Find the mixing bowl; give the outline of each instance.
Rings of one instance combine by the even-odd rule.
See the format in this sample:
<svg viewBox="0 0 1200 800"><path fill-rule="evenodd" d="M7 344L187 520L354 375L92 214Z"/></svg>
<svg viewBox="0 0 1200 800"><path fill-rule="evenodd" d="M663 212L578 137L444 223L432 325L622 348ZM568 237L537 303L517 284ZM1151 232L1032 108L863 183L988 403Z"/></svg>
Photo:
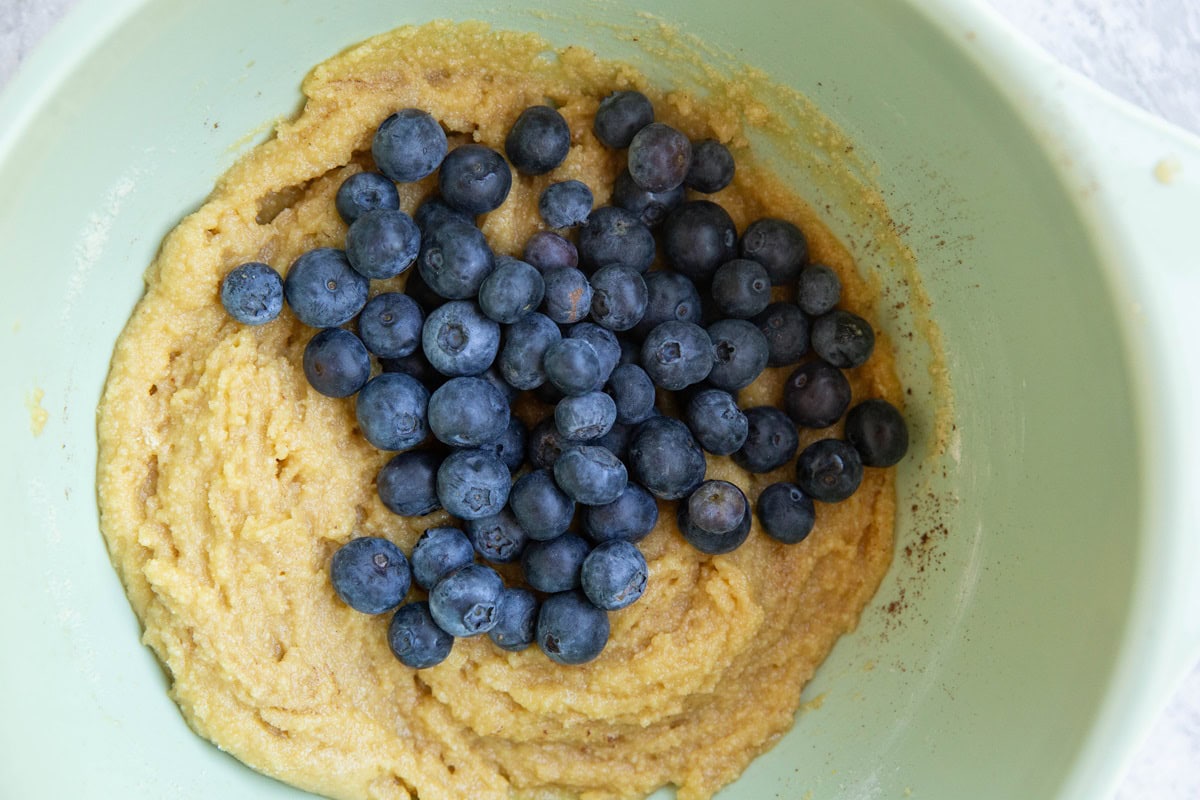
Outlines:
<svg viewBox="0 0 1200 800"><path fill-rule="evenodd" d="M582 0L537 10L506 0L332 4L308 0L96 0L82 3L33 58L0 103L0 268L10 282L2 297L5 550L0 585L0 794L7 798L62 797L289 798L301 793L256 774L191 733L167 696L165 678L140 635L98 532L95 496L95 411L113 344L141 290L141 275L165 232L202 201L218 174L299 103L298 84L307 67L370 34L437 16L483 19L636 62L664 84L695 79L671 60L653 58L633 31L655 36L663 19L680 30L674 46L702 43L714 69L740 61L809 96L855 144L846 161L877 187L891 217L868 221L820 158L778 165L819 208L895 304L879 321L899 343L917 447L900 472L901 514L896 562L856 632L844 638L807 689L795 729L720 796L730 798L1096 798L1109 789L1126 755L1200 643L1200 584L1188 577L1200 560L1196 395L1200 392L1197 315L1200 269L1192 238L1200 213L1200 142L1143 115L1060 69L981 6L951 0L763 2ZM928 305L906 280L875 230L897 234L915 257ZM926 309L940 331L946 373L931 374L931 339L903 336ZM953 427L935 437L937 415Z"/></svg>

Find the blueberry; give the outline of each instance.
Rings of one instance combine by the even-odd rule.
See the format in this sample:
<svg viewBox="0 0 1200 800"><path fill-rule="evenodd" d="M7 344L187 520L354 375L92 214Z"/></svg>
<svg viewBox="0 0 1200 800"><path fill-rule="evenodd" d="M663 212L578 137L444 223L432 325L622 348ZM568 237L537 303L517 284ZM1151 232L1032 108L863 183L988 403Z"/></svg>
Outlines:
<svg viewBox="0 0 1200 800"><path fill-rule="evenodd" d="M377 537L363 537L349 541L334 553L331 562L331 581L336 594L351 608L366 614L378 614L397 607L409 590L412 578L408 560L400 549L390 541Z"/></svg>
<svg viewBox="0 0 1200 800"><path fill-rule="evenodd" d="M358 318L358 332L367 350L382 358L400 358L414 353L420 347L424 316L421 306L406 294L395 292L384 292L372 298L363 309Z"/></svg>
<svg viewBox="0 0 1200 800"><path fill-rule="evenodd" d="M685 200L686 190L683 184L664 192L651 192L639 187L627 170L622 171L614 181L611 200L611 204L631 212L645 225L650 228L658 227L669 214Z"/></svg>
<svg viewBox="0 0 1200 800"><path fill-rule="evenodd" d="M735 257L737 241L736 229L730 215L720 206L708 200L695 200L683 203L668 215L663 225L663 245L666 259L675 270L698 282L710 281L720 266Z"/></svg>
<svg viewBox="0 0 1200 800"><path fill-rule="evenodd" d="M517 472L525 462L528 432L526 426L518 417L510 415L508 424L499 438L485 445L482 449L493 452L508 469L513 473Z"/></svg>
<svg viewBox="0 0 1200 800"><path fill-rule="evenodd" d="M860 316L844 310L833 310L814 319L812 323L811 340L813 350L822 358L835 367L847 369L859 366L866 362L873 351L875 340L874 332L870 324Z"/></svg>
<svg viewBox="0 0 1200 800"><path fill-rule="evenodd" d="M677 512L677 521L680 532L691 545L703 553L714 555L732 552L745 541L750 531L752 516L749 504L745 496L737 486L726 481L712 480L703 483L688 497L687 501L679 504Z"/></svg>
<svg viewBox="0 0 1200 800"><path fill-rule="evenodd" d="M699 323L702 318L702 307L700 295L694 283L688 278L678 273L665 270L655 270L646 274L644 278L647 289L647 305L642 319L633 329L636 336L643 338L654 328L663 322L672 321Z"/></svg>
<svg viewBox="0 0 1200 800"><path fill-rule="evenodd" d="M358 337L348 331L338 328L329 328L318 332L306 345L303 356L303 369L309 383L317 392L330 397L340 398L354 395L370 378L371 366L369 354Z"/></svg>
<svg viewBox="0 0 1200 800"><path fill-rule="evenodd" d="M544 600L538 615L536 635L539 648L552 660L563 665L577 665L593 660L600 655L607 643L610 631L607 613L590 603L580 591L570 591L551 595Z"/></svg>
<svg viewBox="0 0 1200 800"><path fill-rule="evenodd" d="M714 358L711 340L704 329L693 323L687 322L669 321L660 324L647 335L642 347L641 364L656 385L666 389L677 391L705 379L713 368Z"/></svg>
<svg viewBox="0 0 1200 800"><path fill-rule="evenodd" d="M227 313L238 322L249 325L262 325L275 319L282 310L284 295L284 283L277 272L267 264L259 262L247 262L233 269L222 279L220 287L221 302Z"/></svg>
<svg viewBox="0 0 1200 800"><path fill-rule="evenodd" d="M801 452L796 464L796 483L805 494L818 501L830 503L843 501L852 495L860 484L863 474L863 463L860 455L853 445L845 441L834 439L822 439L812 443Z"/></svg>
<svg viewBox="0 0 1200 800"><path fill-rule="evenodd" d="M513 563L519 560L529 540L528 535L509 508L504 508L498 512L481 518L467 521L466 528L474 549L484 559L493 563Z"/></svg>
<svg viewBox="0 0 1200 800"><path fill-rule="evenodd" d="M609 379L606 390L613 398L616 411L616 421L625 424L637 424L647 419L654 413L656 397L655 386L647 373L639 366L632 364L623 364L615 369Z"/></svg>
<svg viewBox="0 0 1200 800"><path fill-rule="evenodd" d="M375 172L359 172L343 180L336 193L335 200L335 207L342 219L349 225L365 212L378 209L399 210L399 195L395 183L382 174Z"/></svg>
<svg viewBox="0 0 1200 800"><path fill-rule="evenodd" d="M527 444L527 458L537 469L552 469L554 465L567 447L567 443L563 440L552 415L537 424L530 433Z"/></svg>
<svg viewBox="0 0 1200 800"><path fill-rule="evenodd" d="M596 543L619 539L635 542L645 538L656 526L658 518L658 506L654 496L637 483L629 482L625 490L613 501L607 504L584 507L582 517L583 531Z"/></svg>
<svg viewBox="0 0 1200 800"><path fill-rule="evenodd" d="M359 392L356 399L356 419L364 437L373 445L382 450L402 451L410 449L421 443L428 434L426 418L429 393L425 386L410 376L400 373L383 373L368 381Z"/></svg>
<svg viewBox="0 0 1200 800"><path fill-rule="evenodd" d="M510 471L495 454L482 450L457 450L447 457L437 470L437 495L443 507L452 515L468 521L480 519L498 514L505 505L510 487Z"/></svg>
<svg viewBox="0 0 1200 800"><path fill-rule="evenodd" d="M810 428L824 428L837 422L847 410L851 399L851 388L849 382L842 371L820 360L815 360L806 363L796 369L784 384L783 405L787 413L797 425Z"/></svg>
<svg viewBox="0 0 1200 800"><path fill-rule="evenodd" d="M569 267L561 267L546 271L543 275L545 284L544 313L551 319L560 324L570 324L584 319L589 314L592 295L592 289L584 273L577 269Z"/></svg>
<svg viewBox="0 0 1200 800"><path fill-rule="evenodd" d="M640 598L646 589L648 578L648 568L645 558L637 547L629 541L614 538L599 545L588 554L583 563L580 579L582 590L592 604L604 610L615 610L627 607Z"/></svg>
<svg viewBox="0 0 1200 800"><path fill-rule="evenodd" d="M421 234L415 222L404 211L380 208L365 212L349 227L346 237L346 255L352 267L367 279L388 279L403 273L416 261L421 245Z"/></svg>
<svg viewBox="0 0 1200 800"><path fill-rule="evenodd" d="M759 496L757 503L757 515L760 523L767 534L779 542L786 544L798 543L807 537L815 523L815 508L812 500L796 484L780 482L766 487Z"/></svg>
<svg viewBox="0 0 1200 800"><path fill-rule="evenodd" d="M539 605L535 595L527 589L516 587L506 587L502 593L497 606L496 624L487 634L494 644L504 650L512 652L526 650L533 642L535 637L536 623Z"/></svg>
<svg viewBox="0 0 1200 800"><path fill-rule="evenodd" d="M568 338L585 340L592 345L596 353L600 368L599 376L592 388L597 391L602 388L619 362L621 353L620 344L616 336L612 331L590 322L580 322L571 326L568 332Z"/></svg>
<svg viewBox="0 0 1200 800"><path fill-rule="evenodd" d="M427 600L402 605L396 612L389 625L387 636L390 649L401 663L413 669L423 669L433 667L445 660L453 647L454 637L440 628L433 619Z"/></svg>
<svg viewBox="0 0 1200 800"><path fill-rule="evenodd" d="M406 294L419 304L426 314L443 305L448 301L433 290L421 275L419 267L407 273L403 289Z"/></svg>
<svg viewBox="0 0 1200 800"><path fill-rule="evenodd" d="M542 175L552 170L564 161L570 149L571 136L568 124L558 111L548 106L540 105L526 108L520 115L510 130L505 141L505 152L512 164L519 172L529 175Z"/></svg>
<svg viewBox="0 0 1200 800"><path fill-rule="evenodd" d="M625 465L606 448L588 445L567 448L553 465L555 479L561 489L576 502L585 505L603 505L616 499L625 488L628 478Z"/></svg>
<svg viewBox="0 0 1200 800"><path fill-rule="evenodd" d="M753 473L765 473L779 468L794 458L799 445L798 431L785 413L772 406L759 406L744 410L748 423L748 434L743 446L733 454L733 460L742 468Z"/></svg>
<svg viewBox="0 0 1200 800"><path fill-rule="evenodd" d="M422 278L435 293L446 299L466 299L475 297L484 281L496 266L496 259L483 234L478 228L465 223L448 221L427 232L423 238L418 259L418 269Z"/></svg>
<svg viewBox="0 0 1200 800"><path fill-rule="evenodd" d="M504 588L503 580L492 568L478 564L469 564L450 573L437 582L429 594L429 609L438 627L455 637L469 637L485 633L495 626L497 619L497 605Z"/></svg>
<svg viewBox="0 0 1200 800"><path fill-rule="evenodd" d="M563 338L557 325L545 315L533 312L507 329L504 346L499 355L498 364L504 380L518 390L528 390L536 388L547 380L543 363L547 350Z"/></svg>
<svg viewBox="0 0 1200 800"><path fill-rule="evenodd" d="M628 153L628 169L636 185L653 192L665 192L682 184L688 172L692 158L691 143L683 133L668 125L656 122L648 125L639 130L630 141Z"/></svg>
<svg viewBox="0 0 1200 800"><path fill-rule="evenodd" d="M581 566L591 548L587 541L573 533L565 533L550 540L532 542L526 547L521 560L525 581L535 590L549 593L565 591L579 587Z"/></svg>
<svg viewBox="0 0 1200 800"><path fill-rule="evenodd" d="M379 472L376 481L378 494L384 505L395 514L403 516L423 516L442 508L436 492L436 475L441 463L441 457L429 450L418 450L398 454L389 460Z"/></svg>
<svg viewBox="0 0 1200 800"><path fill-rule="evenodd" d="M899 411L890 403L881 399L868 399L856 405L847 415L844 431L845 439L851 443L859 453L864 466L889 467L899 462L907 452L909 440L907 425Z"/></svg>
<svg viewBox="0 0 1200 800"><path fill-rule="evenodd" d="M483 315L474 303L465 300L449 302L431 312L426 319L422 335L423 351L430 364L441 373L448 376L460 376L479 375L491 365L499 348L500 329L497 323Z"/></svg>
<svg viewBox="0 0 1200 800"><path fill-rule="evenodd" d="M791 222L774 218L762 218L750 224L743 233L740 244L741 257L756 261L764 266L770 276L773 286L785 285L796 281L808 258L807 240L799 228Z"/></svg>
<svg viewBox="0 0 1200 800"><path fill-rule="evenodd" d="M510 490L509 503L513 515L532 540L545 540L553 538L565 532L570 525L575 512L575 502L558 487L550 470L545 468L533 470L517 479Z"/></svg>
<svg viewBox="0 0 1200 800"><path fill-rule="evenodd" d="M685 183L688 187L704 193L713 193L721 190L732 182L735 171L735 161L727 147L714 139L708 138L692 144L692 161L685 178Z"/></svg>
<svg viewBox="0 0 1200 800"><path fill-rule="evenodd" d="M633 432L633 426L616 423L611 426L608 432L601 436L585 443L606 449L614 455L618 460L625 461L628 452L628 448Z"/></svg>
<svg viewBox="0 0 1200 800"><path fill-rule="evenodd" d="M719 455L731 455L742 447L748 435L749 422L731 394L719 389L705 389L693 395L686 406L685 417L689 428L698 442L706 451Z"/></svg>
<svg viewBox="0 0 1200 800"><path fill-rule="evenodd" d="M583 338L566 338L553 343L546 349L543 364L546 376L550 383L566 395L570 396L583 394L592 390L601 379L601 363L594 346Z"/></svg>
<svg viewBox="0 0 1200 800"><path fill-rule="evenodd" d="M597 270L592 276L590 281L593 291L590 313L593 320L601 326L614 331L625 331L634 327L642 318L646 310L648 295L645 280L635 269L618 264L613 264Z"/></svg>
<svg viewBox="0 0 1200 800"><path fill-rule="evenodd" d="M471 542L462 530L452 527L436 527L425 530L414 545L411 556L411 564L413 577L418 586L426 590L431 589L443 576L474 561L474 552Z"/></svg>
<svg viewBox="0 0 1200 800"><path fill-rule="evenodd" d="M558 234L548 231L535 232L527 241L522 255L522 259L543 273L559 267L577 267L579 262L578 252L574 244Z"/></svg>
<svg viewBox="0 0 1200 800"><path fill-rule="evenodd" d="M656 252L656 246L652 232L634 213L615 206L602 206L591 213L586 224L580 229L578 249L579 262L585 269L592 271L614 264L620 264L641 273L645 272L653 262Z"/></svg>
<svg viewBox="0 0 1200 800"><path fill-rule="evenodd" d="M407 374L418 380L431 391L435 389L446 380L445 376L435 370L426 359L422 350L418 349L409 355L398 358L380 358L380 364L383 372L391 372Z"/></svg>
<svg viewBox="0 0 1200 800"><path fill-rule="evenodd" d="M342 250L331 248L316 248L301 255L292 263L284 281L284 295L292 311L301 322L311 327L322 328L340 327L360 312L367 300L369 280L354 270Z"/></svg>
<svg viewBox="0 0 1200 800"><path fill-rule="evenodd" d="M565 398L556 405L554 415L556 425L564 441L579 443L598 438L606 434L612 427L616 420L616 407L612 398L603 392L596 391Z"/></svg>
<svg viewBox="0 0 1200 800"><path fill-rule="evenodd" d="M822 264L810 264L801 270L797 283L797 305L810 316L819 316L832 310L840 300L841 284L839 277L830 267Z"/></svg>
<svg viewBox="0 0 1200 800"><path fill-rule="evenodd" d="M484 280L479 292L478 302L481 309L486 315L500 323L513 324L535 310L542 302L545 290L544 282L540 272L527 263L508 256L499 256L495 270Z"/></svg>
<svg viewBox="0 0 1200 800"><path fill-rule="evenodd" d="M504 378L496 361L491 366L478 376L497 389L510 405L515 402L520 393L516 388L511 386Z"/></svg>
<svg viewBox="0 0 1200 800"><path fill-rule="evenodd" d="M794 303L782 301L772 303L760 314L756 316L752 320L767 339L768 347L768 367L786 366L797 363L808 350L810 338L810 320Z"/></svg>
<svg viewBox="0 0 1200 800"><path fill-rule="evenodd" d="M668 500L677 500L688 495L704 480L706 462L703 452L684 423L668 417L651 417L637 429L630 444L628 457L632 476L655 496Z"/></svg>
<svg viewBox="0 0 1200 800"><path fill-rule="evenodd" d="M594 202L593 193L587 185L576 179L549 184L541 193L538 205L540 216L550 228L568 228L586 224Z"/></svg>
<svg viewBox="0 0 1200 800"><path fill-rule="evenodd" d="M438 122L427 112L413 108L406 108L390 116L381 123L374 136L372 144L372 155L380 172L392 180L398 182L415 182L433 173L443 161L447 153L447 137Z"/></svg>
<svg viewBox="0 0 1200 800"><path fill-rule="evenodd" d="M454 447L466 448L479 447L497 441L507 428L510 417L509 404L499 390L484 379L475 377L457 377L451 379L433 392L428 401L428 428L438 440Z"/></svg>
<svg viewBox="0 0 1200 800"><path fill-rule="evenodd" d="M593 131L598 139L606 146L618 149L627 148L637 132L654 121L654 114L652 104L644 94L633 90L625 90L612 93L601 101L594 118Z"/></svg>
<svg viewBox="0 0 1200 800"><path fill-rule="evenodd" d="M432 195L420 203L413 216L414 220L423 235L427 234L435 228L447 222L454 222L471 225L475 224L474 216L450 206L438 196Z"/></svg>
<svg viewBox="0 0 1200 800"><path fill-rule="evenodd" d="M767 365L769 350L766 338L753 323L741 319L725 319L712 324L707 329L713 348L714 364L706 380L712 385L732 392L749 386L762 372Z"/></svg>
<svg viewBox="0 0 1200 800"><path fill-rule="evenodd" d="M765 268L753 260L739 258L727 262L719 267L713 277L712 296L715 304L721 313L728 317L747 319L751 318L765 310L771 301L771 282Z"/></svg>
<svg viewBox="0 0 1200 800"><path fill-rule="evenodd" d="M470 214L477 215L489 212L499 207L507 197L512 185L512 175L508 164L499 153L481 144L463 144L446 155L439 171L438 185L441 196L448 205Z"/></svg>

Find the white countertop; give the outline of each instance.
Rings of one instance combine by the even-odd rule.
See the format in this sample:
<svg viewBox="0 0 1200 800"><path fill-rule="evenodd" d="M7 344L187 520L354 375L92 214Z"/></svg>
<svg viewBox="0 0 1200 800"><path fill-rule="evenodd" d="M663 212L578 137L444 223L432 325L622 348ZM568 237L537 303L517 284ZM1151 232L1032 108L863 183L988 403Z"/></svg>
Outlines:
<svg viewBox="0 0 1200 800"><path fill-rule="evenodd" d="M1196 133L1200 133L1200 3L1195 0L987 0L992 6L1062 62L1145 109ZM1136 756L1114 800L1195 800L1200 797L1200 664L1195 666L1171 699ZM0 0L0 87L7 82L27 54L77 0Z"/></svg>

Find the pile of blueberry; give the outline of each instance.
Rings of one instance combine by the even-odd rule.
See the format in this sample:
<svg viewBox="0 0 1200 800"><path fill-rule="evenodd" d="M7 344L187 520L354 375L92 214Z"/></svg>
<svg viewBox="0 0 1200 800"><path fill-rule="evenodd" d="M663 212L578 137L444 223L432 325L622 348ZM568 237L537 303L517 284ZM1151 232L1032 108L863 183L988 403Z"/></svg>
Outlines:
<svg viewBox="0 0 1200 800"><path fill-rule="evenodd" d="M394 610L388 642L402 663L418 669L442 662L456 638L485 634L503 650L522 650L535 642L556 663L579 664L599 656L609 637L608 612L634 603L645 590L649 569L636 543L656 526L660 500L677 501L677 529L692 546L709 555L731 552L748 537L752 506L739 486L706 479L706 453L730 456L744 470L763 474L795 461L795 481L775 483L761 492L755 509L765 533L786 544L802 541L814 526L816 501L839 502L857 490L865 466L892 466L906 453L908 436L903 418L888 402L871 398L852 407L846 370L864 364L874 348L874 331L864 319L838 306L842 286L831 268L809 262L805 236L792 222L759 218L739 236L721 205L685 194L718 192L734 178L734 160L726 147L712 139L696 142L655 118L650 100L636 91L618 91L601 101L592 132L605 146L627 150L627 167L614 181L612 205L595 208L591 188L575 179L550 183L540 195L539 211L546 228L530 237L520 258L494 253L475 220L505 202L514 176L547 174L564 161L572 143L567 121L548 105L526 108L507 135L504 155L478 143L450 148L441 124L420 109L404 109L382 122L371 152L378 171L354 174L337 191L336 209L349 226L344 249L318 248L298 256L283 279L268 264L247 263L228 273L220 288L228 314L247 325L269 322L286 302L300 321L319 330L304 349L303 370L314 389L330 397L354 397L357 423L369 443L396 454L376 477L380 499L395 514L418 517L443 508L463 525L425 530L409 557L383 537L354 538L332 557L333 589L351 607L371 615ZM737 394L769 367L796 366L786 384L783 407L738 407ZM410 216L399 209L397 185L436 174L438 190ZM822 438L799 452L798 427L827 428L845 416L844 439ZM370 295L370 281L393 278L415 266L404 292ZM517 399L543 414L530 431L512 411ZM521 585L506 586L500 574L491 564L520 564ZM429 597L402 605L414 581Z"/></svg>

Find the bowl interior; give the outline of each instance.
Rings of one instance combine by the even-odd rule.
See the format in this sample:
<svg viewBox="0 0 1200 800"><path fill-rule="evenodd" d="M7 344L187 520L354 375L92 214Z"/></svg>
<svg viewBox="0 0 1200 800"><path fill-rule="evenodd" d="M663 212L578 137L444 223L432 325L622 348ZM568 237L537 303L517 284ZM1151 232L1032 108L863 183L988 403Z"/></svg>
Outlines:
<svg viewBox="0 0 1200 800"><path fill-rule="evenodd" d="M0 299L7 387L2 399L9 468L2 486L11 529L0 591L9 656L0 661L0 792L7 797L43 796L48 774L63 795L282 798L301 794L254 773L190 733L166 693L164 676L145 647L98 533L94 489L96 408L113 344L141 290L141 275L165 232L201 202L217 176L300 102L298 84L308 66L371 34L439 15L480 18L637 62L663 82L691 80L621 32L658 28L644 10L721 49L710 61L741 60L807 95L855 142L916 262L945 346L955 426L942 455L929 453L939 402L926 344L903 338L909 312L882 309L880 319L898 343L918 452L901 471L902 510L896 563L856 633L843 639L804 695L807 703L792 731L722 797L986 797L1051 796L1064 782L1110 679L1134 584L1140 508L1136 429L1117 307L1072 199L1020 117L971 62L964 42L949 38L914 7L892 2L755 3L736 12L716 0L570 3L543 15L503 2L357 4L351 12L314 0L184 3L125 0L85 5L33 64L44 78L0 148L0 247L11 286ZM893 252L876 246L848 192L814 161L779 165L819 207L895 303L911 296ZM49 412L42 434L33 434L31 405Z"/></svg>

